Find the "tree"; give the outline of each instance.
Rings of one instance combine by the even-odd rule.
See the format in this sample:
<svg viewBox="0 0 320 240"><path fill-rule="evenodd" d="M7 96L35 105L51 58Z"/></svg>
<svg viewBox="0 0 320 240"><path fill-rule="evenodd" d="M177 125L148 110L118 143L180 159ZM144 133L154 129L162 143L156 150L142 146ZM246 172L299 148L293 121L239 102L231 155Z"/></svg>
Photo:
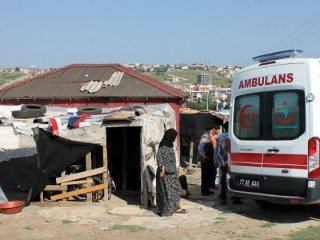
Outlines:
<svg viewBox="0 0 320 240"><path fill-rule="evenodd" d="M16 72L20 72L20 68L18 67L16 67L14 71Z"/></svg>
<svg viewBox="0 0 320 240"><path fill-rule="evenodd" d="M187 101L187 107L191 109L202 111L203 110L207 110L207 108L206 101L204 101L199 98L198 97L197 101L193 101L191 100ZM211 99L209 99L208 102L208 109L209 111L216 110L216 105L217 103Z"/></svg>

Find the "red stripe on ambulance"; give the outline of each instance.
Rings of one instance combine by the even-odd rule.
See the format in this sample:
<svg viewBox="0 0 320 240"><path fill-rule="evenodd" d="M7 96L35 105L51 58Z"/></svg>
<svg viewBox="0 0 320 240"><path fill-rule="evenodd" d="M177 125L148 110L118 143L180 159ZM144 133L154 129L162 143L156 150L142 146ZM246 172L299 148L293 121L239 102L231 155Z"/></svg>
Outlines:
<svg viewBox="0 0 320 240"><path fill-rule="evenodd" d="M252 153L231 153L231 159L232 163L237 162L246 162L257 163L261 163L262 159L262 154L256 153L258 154Z"/></svg>
<svg viewBox="0 0 320 240"><path fill-rule="evenodd" d="M250 166L258 167L281 168L307 169L307 155L291 154L263 154L241 153L231 153L230 160L231 158L231 165Z"/></svg>

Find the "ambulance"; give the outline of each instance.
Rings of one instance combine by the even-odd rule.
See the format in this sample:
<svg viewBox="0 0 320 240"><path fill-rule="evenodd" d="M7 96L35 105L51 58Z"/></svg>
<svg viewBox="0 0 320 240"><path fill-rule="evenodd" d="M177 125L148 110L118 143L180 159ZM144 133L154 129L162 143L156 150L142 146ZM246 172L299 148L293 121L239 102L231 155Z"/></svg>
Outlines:
<svg viewBox="0 0 320 240"><path fill-rule="evenodd" d="M233 81L231 103L232 108L229 120L229 172L227 176L228 191L233 196L254 199L259 206L265 206L271 203L282 204L313 204L320 203L320 166L319 162L320 138L320 59L312 58L301 58L302 50L288 50L254 57L256 64L244 68L235 74Z"/></svg>

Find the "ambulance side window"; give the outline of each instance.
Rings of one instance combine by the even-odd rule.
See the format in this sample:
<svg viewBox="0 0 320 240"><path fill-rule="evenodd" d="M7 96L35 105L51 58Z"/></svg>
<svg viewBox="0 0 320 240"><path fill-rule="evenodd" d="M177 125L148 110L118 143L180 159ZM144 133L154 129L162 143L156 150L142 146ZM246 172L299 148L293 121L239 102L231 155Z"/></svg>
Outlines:
<svg viewBox="0 0 320 240"><path fill-rule="evenodd" d="M248 95L237 97L235 101L235 105L236 107L235 111L234 126L234 134L240 139L259 139L261 136L261 132L260 109L261 96L257 94L252 95Z"/></svg>
<svg viewBox="0 0 320 240"><path fill-rule="evenodd" d="M270 138L275 139L293 139L301 135L304 131L304 115L303 92L295 91L289 91L285 92L276 92L271 94L272 102L271 117L271 134Z"/></svg>

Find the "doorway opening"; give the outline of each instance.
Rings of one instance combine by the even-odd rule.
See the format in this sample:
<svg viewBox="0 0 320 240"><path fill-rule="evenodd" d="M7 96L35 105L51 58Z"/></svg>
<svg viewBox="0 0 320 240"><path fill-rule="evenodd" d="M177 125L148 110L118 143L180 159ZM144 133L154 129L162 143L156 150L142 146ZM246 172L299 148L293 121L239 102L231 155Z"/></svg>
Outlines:
<svg viewBox="0 0 320 240"><path fill-rule="evenodd" d="M121 198L126 200L128 204L141 204L141 152L141 127L107 127L107 146L108 164L109 172L116 185L116 190L113 194Z"/></svg>

